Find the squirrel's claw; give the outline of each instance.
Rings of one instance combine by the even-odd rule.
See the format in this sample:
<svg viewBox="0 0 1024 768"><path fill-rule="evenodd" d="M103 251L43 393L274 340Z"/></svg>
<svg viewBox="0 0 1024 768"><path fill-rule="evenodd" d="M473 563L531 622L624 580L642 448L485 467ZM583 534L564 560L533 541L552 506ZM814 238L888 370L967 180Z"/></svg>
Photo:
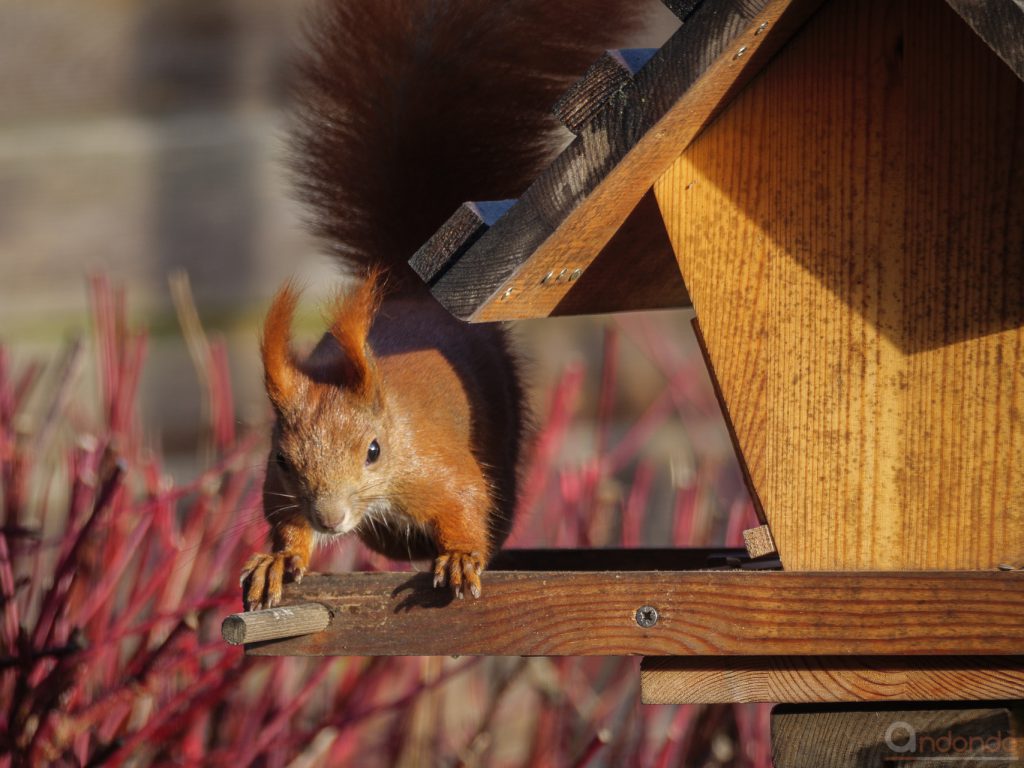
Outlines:
<svg viewBox="0 0 1024 768"><path fill-rule="evenodd" d="M301 581L306 569L303 559L292 552L277 552L272 554L260 553L253 554L243 567L240 579L245 610L254 610L273 607L279 604L281 600L284 581L287 574L295 583Z"/></svg>
<svg viewBox="0 0 1024 768"><path fill-rule="evenodd" d="M480 576L484 568L484 559L478 552L445 552L435 559L433 587L437 588L449 585L458 599L464 598L463 586L467 585L470 593L475 598L479 598L482 591Z"/></svg>

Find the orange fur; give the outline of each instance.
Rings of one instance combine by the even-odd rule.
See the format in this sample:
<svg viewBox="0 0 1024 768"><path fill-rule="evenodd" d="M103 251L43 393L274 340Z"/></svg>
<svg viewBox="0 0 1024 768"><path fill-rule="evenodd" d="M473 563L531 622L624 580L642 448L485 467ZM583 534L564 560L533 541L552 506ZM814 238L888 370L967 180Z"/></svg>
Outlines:
<svg viewBox="0 0 1024 768"><path fill-rule="evenodd" d="M380 272L372 271L356 288L336 299L329 314L329 332L337 342L342 352L343 366L339 373L339 383L364 397L368 396L371 391L372 364L368 356L367 341L371 325L381 302Z"/></svg>
<svg viewBox="0 0 1024 768"><path fill-rule="evenodd" d="M463 201L504 199L520 195L550 159L562 135L549 110L557 98L605 49L622 43L640 23L645 3L626 0L323 0L299 68L298 111L293 146L298 192L312 211L312 225L344 267L370 276L329 309L328 331L308 358L297 362L290 349L290 325L299 293L288 283L277 295L267 315L262 344L267 392L277 411L264 494L264 513L272 529L272 554L254 556L243 575L247 605L273 605L280 599L283 577L301 578L316 540L350 531L389 557L434 557L435 584L480 595L480 573L510 532L525 414L517 365L502 327L463 324L440 307L408 265L408 259ZM382 304L381 275L386 275L391 289Z"/></svg>
<svg viewBox="0 0 1024 768"><path fill-rule="evenodd" d="M261 356L264 367L266 389L270 400L278 410L285 410L301 394L298 390L300 383L297 366L291 348L291 331L292 321L300 293L292 282L288 281L277 292L268 311L264 324L261 341Z"/></svg>

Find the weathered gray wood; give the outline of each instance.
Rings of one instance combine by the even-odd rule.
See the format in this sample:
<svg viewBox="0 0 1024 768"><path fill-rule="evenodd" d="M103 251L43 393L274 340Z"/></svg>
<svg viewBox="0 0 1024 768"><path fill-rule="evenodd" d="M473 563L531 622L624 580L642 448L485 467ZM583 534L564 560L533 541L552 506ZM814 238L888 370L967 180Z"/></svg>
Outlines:
<svg viewBox="0 0 1024 768"><path fill-rule="evenodd" d="M229 643L234 645L306 635L322 631L330 625L331 613L324 605L317 603L300 603L268 609L238 613L227 617L222 624L222 637Z"/></svg>
<svg viewBox="0 0 1024 768"><path fill-rule="evenodd" d="M606 103L612 94L632 85L634 75L655 53L656 49L622 49L608 51L586 71L582 77L568 89L554 106L552 111L567 129L577 134Z"/></svg>
<svg viewBox="0 0 1024 768"><path fill-rule="evenodd" d="M876 768L899 765L1010 768L1021 765L1022 751L1019 737L1020 719L1014 712L1014 706L944 707L939 703L925 708L900 706L864 709L820 706L814 707L781 706L774 708L771 717L772 756L774 768Z"/></svg>
<svg viewBox="0 0 1024 768"><path fill-rule="evenodd" d="M945 0L1011 69L1015 72L1018 78L1024 80L1024 1L1020 0Z"/></svg>
<svg viewBox="0 0 1024 768"><path fill-rule="evenodd" d="M514 200L465 202L456 211L419 249L408 263L427 285L433 285L442 274L485 232L514 204Z"/></svg>
<svg viewBox="0 0 1024 768"><path fill-rule="evenodd" d="M449 590L432 588L432 574L388 573L308 574L300 584L286 585L285 600L290 603L318 602L328 606L335 616L328 630L313 635L249 646L253 654L336 655L947 655L1019 654L1024 636L1024 572L884 572L808 573L725 570L687 572L484 572L482 598L455 600ZM653 606L659 616L653 626L641 627L636 620L637 610Z"/></svg>

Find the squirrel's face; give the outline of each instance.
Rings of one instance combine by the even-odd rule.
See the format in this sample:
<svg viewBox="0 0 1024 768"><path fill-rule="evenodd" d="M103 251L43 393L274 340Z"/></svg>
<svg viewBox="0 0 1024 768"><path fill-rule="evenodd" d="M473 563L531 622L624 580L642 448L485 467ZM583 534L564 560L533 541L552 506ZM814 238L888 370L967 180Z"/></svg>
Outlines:
<svg viewBox="0 0 1024 768"><path fill-rule="evenodd" d="M268 311L261 348L268 394L277 416L267 476L265 499L268 520L298 508L319 534L340 535L354 530L376 513L387 513L387 466L389 462L386 420L375 363L368 342L368 333L379 302L376 276L372 275L350 293L337 298L330 309L330 329L307 360L299 364L290 347L290 327L299 293L288 283L278 293Z"/></svg>
<svg viewBox="0 0 1024 768"><path fill-rule="evenodd" d="M297 505L317 532L330 535L341 535L357 529L386 503L389 455L382 409L359 401L348 392L328 384L309 383L304 401L286 413L279 413L268 468L268 476L273 473L280 496L268 495L267 503L285 509ZM268 481L268 494L274 492Z"/></svg>

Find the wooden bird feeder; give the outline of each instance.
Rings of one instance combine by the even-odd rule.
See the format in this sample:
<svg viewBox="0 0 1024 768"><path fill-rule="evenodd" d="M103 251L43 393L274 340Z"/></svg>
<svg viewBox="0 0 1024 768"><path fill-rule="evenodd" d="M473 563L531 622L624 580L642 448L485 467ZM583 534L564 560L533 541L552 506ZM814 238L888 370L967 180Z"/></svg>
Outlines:
<svg viewBox="0 0 1024 768"><path fill-rule="evenodd" d="M453 314L472 322L693 305L695 324L762 526L746 533L747 550L506 551L495 562L482 600L451 601L424 573L317 574L287 588L285 610L312 611L298 630L269 630L272 637L246 646L248 654L642 654L642 691L645 702L773 702L773 754L778 767L881 765L896 755L885 725L900 722L918 733L1021 733L1014 718L1024 700L1024 6L1018 0L675 0L667 2L683 21L675 35L659 50L609 52L556 105L555 112L577 137L517 201L467 203L423 246L410 263ZM295 619L272 611L230 618L237 642L268 636L262 626Z"/></svg>

